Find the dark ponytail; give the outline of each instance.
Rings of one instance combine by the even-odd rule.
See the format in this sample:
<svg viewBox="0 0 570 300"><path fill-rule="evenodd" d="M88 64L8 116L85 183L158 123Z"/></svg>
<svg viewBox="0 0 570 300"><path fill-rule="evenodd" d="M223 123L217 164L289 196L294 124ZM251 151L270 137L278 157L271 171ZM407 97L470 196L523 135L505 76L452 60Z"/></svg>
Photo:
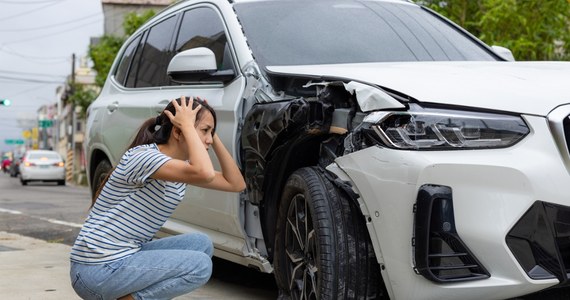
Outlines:
<svg viewBox="0 0 570 300"><path fill-rule="evenodd" d="M168 117L163 111L159 116L147 119L141 126L127 150L140 145L156 143L157 144L163 144L167 143L172 131L173 125ZM200 99L194 98L193 105L193 109L199 105L203 105L196 115L196 125L201 120L206 110L212 114L214 121L214 127L213 132L214 134L217 123L217 118L214 109L208 105L206 101ZM92 208L103 187L110 177L115 168L113 168L107 175L105 179L101 183L92 199ZM165 108L164 110L169 110L174 116L176 112L171 101ZM180 104L182 99L177 97L176 101ZM190 98L186 96L186 103L188 104Z"/></svg>

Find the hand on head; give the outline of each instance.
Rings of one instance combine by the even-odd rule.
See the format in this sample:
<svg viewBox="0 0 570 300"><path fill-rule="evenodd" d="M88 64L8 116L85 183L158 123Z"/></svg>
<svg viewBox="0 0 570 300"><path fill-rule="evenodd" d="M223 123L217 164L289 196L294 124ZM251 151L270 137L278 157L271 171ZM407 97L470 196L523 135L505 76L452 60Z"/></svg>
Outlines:
<svg viewBox="0 0 570 300"><path fill-rule="evenodd" d="M172 100L173 105L175 109L175 114L172 114L170 111L166 110L164 112L174 126L180 128L190 127L195 128L196 117L197 113L201 110L201 106L199 103L194 109L192 108L194 100L193 97L190 97L187 102L186 97L182 96L179 104L177 100Z"/></svg>

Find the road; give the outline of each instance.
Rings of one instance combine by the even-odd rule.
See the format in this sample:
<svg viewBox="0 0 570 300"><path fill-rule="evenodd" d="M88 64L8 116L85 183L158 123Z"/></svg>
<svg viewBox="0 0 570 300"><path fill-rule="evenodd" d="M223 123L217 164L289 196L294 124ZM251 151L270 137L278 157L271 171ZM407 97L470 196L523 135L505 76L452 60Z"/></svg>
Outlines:
<svg viewBox="0 0 570 300"><path fill-rule="evenodd" d="M60 186L50 183L30 183L26 186L22 186L17 178L12 178L6 174L0 173L0 231L19 234L52 242L72 245L87 214L90 203L90 196L87 188L68 185ZM195 299L236 299L236 293L243 294L251 294L246 299L277 299L277 291L272 274L263 274L239 265L223 261L218 259L214 259L214 271L211 279L204 289L200 289L186 296L177 297L176 300Z"/></svg>

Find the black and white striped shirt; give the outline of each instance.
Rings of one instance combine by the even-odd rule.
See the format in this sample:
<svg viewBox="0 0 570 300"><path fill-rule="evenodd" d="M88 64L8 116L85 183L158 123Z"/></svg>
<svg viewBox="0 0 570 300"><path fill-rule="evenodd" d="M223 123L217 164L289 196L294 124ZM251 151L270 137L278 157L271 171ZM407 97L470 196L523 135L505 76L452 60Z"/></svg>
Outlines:
<svg viewBox="0 0 570 300"><path fill-rule="evenodd" d="M87 264L97 264L106 263L118 260L139 251L142 244L151 240L154 235L172 213L184 196L186 184L153 179L149 177L171 158L161 153L156 144L136 146L125 153L102 190L75 242L71 252L71 261Z"/></svg>

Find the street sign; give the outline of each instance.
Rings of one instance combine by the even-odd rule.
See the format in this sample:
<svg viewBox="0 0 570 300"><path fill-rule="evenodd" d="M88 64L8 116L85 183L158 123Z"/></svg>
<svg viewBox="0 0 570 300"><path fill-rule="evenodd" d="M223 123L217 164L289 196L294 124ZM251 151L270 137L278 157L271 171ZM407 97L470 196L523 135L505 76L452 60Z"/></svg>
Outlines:
<svg viewBox="0 0 570 300"><path fill-rule="evenodd" d="M22 145L24 144L24 140L22 139L6 139L4 140L5 144L10 145Z"/></svg>
<svg viewBox="0 0 570 300"><path fill-rule="evenodd" d="M53 125L53 120L46 119L48 120L38 120L38 127L43 128L48 127L52 127Z"/></svg>

